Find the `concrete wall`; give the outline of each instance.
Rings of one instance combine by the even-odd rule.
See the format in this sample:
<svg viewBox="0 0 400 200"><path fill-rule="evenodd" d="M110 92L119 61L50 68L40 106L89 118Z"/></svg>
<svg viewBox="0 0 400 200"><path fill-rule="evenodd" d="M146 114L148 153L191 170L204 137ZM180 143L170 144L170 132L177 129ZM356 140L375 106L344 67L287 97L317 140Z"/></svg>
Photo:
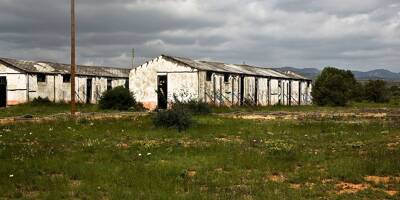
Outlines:
<svg viewBox="0 0 400 200"><path fill-rule="evenodd" d="M10 68L2 64L0 64L0 76L2 77L6 77L7 81L7 105L14 105L22 103L25 103L27 98L27 75L20 71L16 69L12 68Z"/></svg>
<svg viewBox="0 0 400 200"><path fill-rule="evenodd" d="M46 75L46 82L37 82L36 78L37 77L33 77L36 82L34 81L32 86L34 89L37 85L37 90L36 94L31 92L31 99L37 97L48 98L52 101L57 102L68 102L72 99L70 98L71 90L70 82L63 83L63 75ZM76 98L77 102L82 103L86 103L88 90L87 89L87 80L90 79L92 80L92 86L91 90L90 103L94 104L98 102L103 92L107 91L107 80L110 79L112 84L112 88L119 86L124 86L127 79L121 78L91 77L93 76L79 76L75 78L76 88Z"/></svg>
<svg viewBox="0 0 400 200"><path fill-rule="evenodd" d="M198 80L200 75L197 70L185 66L165 59L165 58L161 56L140 66L132 70L131 70L129 79L130 83L130 89L135 95L137 101L143 103L146 108L151 109L156 109L158 102L158 98L157 91L158 87L157 83L159 75L166 75L168 84L168 102L170 103L174 101L173 96L175 95L183 100L194 99L199 99L199 84Z"/></svg>
<svg viewBox="0 0 400 200"><path fill-rule="evenodd" d="M37 74L27 74L11 67L0 64L0 76L5 76L7 79L7 105L15 105L29 102L38 97L47 98L54 102L69 102L71 93L70 88L70 82L63 83L63 75L57 74L46 74L46 82L37 82ZM97 103L100 98L102 93L107 90L107 80L112 79L112 87L123 86L128 79L126 78L113 78L101 77L79 76L75 78L76 84L76 100L81 103L86 103L87 83L87 79L92 79L92 94L90 103Z"/></svg>

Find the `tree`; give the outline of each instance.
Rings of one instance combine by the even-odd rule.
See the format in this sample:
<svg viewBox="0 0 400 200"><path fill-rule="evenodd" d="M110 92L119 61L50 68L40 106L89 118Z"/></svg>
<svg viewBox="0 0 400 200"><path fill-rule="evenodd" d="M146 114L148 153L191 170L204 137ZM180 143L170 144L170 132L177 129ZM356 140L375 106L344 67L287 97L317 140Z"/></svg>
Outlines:
<svg viewBox="0 0 400 200"><path fill-rule="evenodd" d="M391 86L390 88L391 96L394 97L400 97L400 87L398 86Z"/></svg>
<svg viewBox="0 0 400 200"><path fill-rule="evenodd" d="M390 99L390 91L385 81L381 80L370 80L365 86L365 96L366 100L378 103L388 102Z"/></svg>
<svg viewBox="0 0 400 200"><path fill-rule="evenodd" d="M312 92L313 100L315 104L322 106L328 105L335 106L345 106L349 100L353 99L355 95L355 90L357 82L352 72L348 70L341 70L336 68L330 67L326 67L322 72L317 78L313 87Z"/></svg>

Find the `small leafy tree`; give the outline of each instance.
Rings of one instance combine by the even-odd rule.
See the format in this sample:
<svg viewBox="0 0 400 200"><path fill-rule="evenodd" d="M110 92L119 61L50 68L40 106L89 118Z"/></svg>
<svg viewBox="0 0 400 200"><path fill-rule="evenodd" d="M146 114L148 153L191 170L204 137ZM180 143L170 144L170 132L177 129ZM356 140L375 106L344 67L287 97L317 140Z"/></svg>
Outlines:
<svg viewBox="0 0 400 200"><path fill-rule="evenodd" d="M389 102L390 98L390 91L385 81L381 80L370 80L365 86L365 96L366 100L373 102L380 103Z"/></svg>
<svg viewBox="0 0 400 200"><path fill-rule="evenodd" d="M391 96L394 97L400 97L400 87L398 86L391 86L390 88Z"/></svg>
<svg viewBox="0 0 400 200"><path fill-rule="evenodd" d="M365 98L365 86L361 83L360 82L356 82L351 92L351 100L358 102L360 102L364 100Z"/></svg>
<svg viewBox="0 0 400 200"><path fill-rule="evenodd" d="M120 86L111 90L105 91L101 97L99 103L99 104L100 109L104 109L123 110L127 110L137 105L136 101L132 92L128 91L130 90L124 87Z"/></svg>
<svg viewBox="0 0 400 200"><path fill-rule="evenodd" d="M326 67L322 72L317 78L313 87L312 92L313 100L315 104L322 106L328 105L335 106L345 106L348 102L348 101L352 99L354 95L354 91L356 83L357 83L352 72L348 70L341 70L336 68L330 67Z"/></svg>

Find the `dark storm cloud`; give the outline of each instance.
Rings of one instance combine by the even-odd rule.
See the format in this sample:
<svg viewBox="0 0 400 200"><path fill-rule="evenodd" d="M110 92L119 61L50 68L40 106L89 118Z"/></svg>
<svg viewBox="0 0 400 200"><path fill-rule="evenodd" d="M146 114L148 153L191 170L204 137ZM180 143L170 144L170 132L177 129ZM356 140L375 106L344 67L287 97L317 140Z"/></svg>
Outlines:
<svg viewBox="0 0 400 200"><path fill-rule="evenodd" d="M162 53L237 63L245 63L267 66L287 66L322 67L327 65L365 70L377 67L383 67L400 72L400 3L396 0L267 0L229 0L225 1L185 0L77 0L78 44L78 62L103 65L130 66L130 50L136 48L138 63L156 56ZM41 0L0 0L0 57L10 57L68 62L69 54L69 1Z"/></svg>

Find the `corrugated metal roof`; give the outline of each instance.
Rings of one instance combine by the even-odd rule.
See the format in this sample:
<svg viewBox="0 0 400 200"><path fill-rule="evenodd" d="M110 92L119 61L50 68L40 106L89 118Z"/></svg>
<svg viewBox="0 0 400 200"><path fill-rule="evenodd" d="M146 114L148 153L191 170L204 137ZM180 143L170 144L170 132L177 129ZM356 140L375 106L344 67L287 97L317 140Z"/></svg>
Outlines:
<svg viewBox="0 0 400 200"><path fill-rule="evenodd" d="M166 58L177 62L182 63L190 67L200 70L217 72L226 73L239 74L255 76L270 77L285 79L308 80L310 80L300 75L293 72L281 72L270 68L266 68L247 65L227 64L226 63L206 61L194 60L188 58L178 57L166 55L161 55Z"/></svg>
<svg viewBox="0 0 400 200"><path fill-rule="evenodd" d="M35 73L58 74L70 74L70 64L65 64L43 61L33 61L21 60L6 58L0 58L0 61L28 73ZM129 78L130 69L124 68L118 68L99 66L92 66L78 65L76 75L89 76L111 77L120 78Z"/></svg>

